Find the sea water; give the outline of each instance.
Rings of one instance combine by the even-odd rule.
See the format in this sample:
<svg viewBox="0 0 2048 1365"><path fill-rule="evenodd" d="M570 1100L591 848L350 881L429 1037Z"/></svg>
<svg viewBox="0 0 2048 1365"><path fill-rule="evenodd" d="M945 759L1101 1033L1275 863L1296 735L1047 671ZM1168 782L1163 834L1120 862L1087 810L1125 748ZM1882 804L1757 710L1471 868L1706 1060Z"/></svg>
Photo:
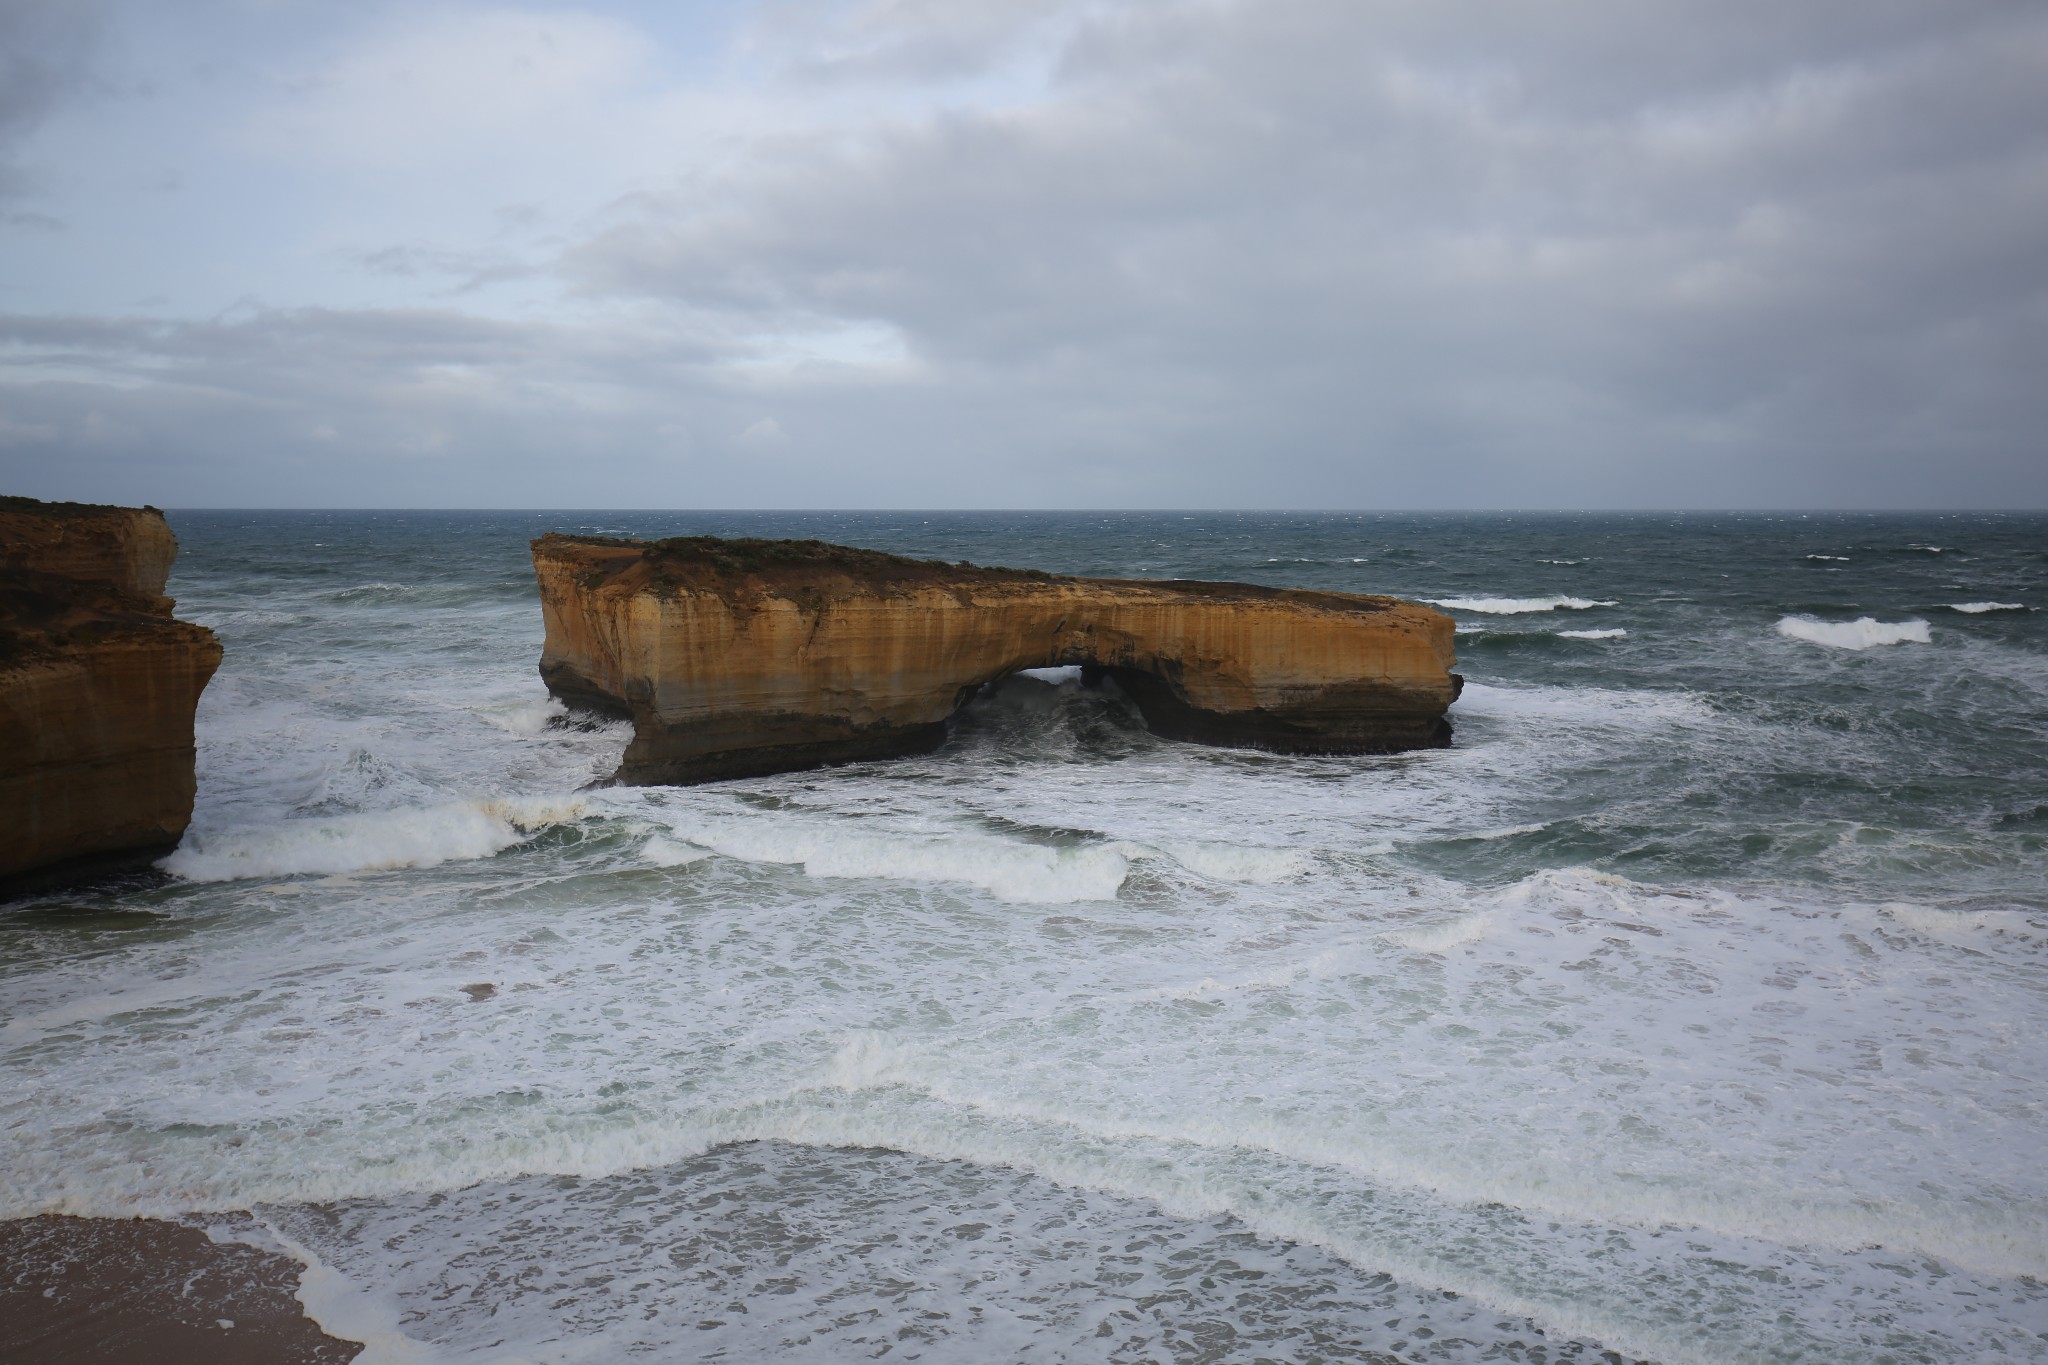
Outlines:
<svg viewBox="0 0 2048 1365"><path fill-rule="evenodd" d="M199 706L199 807L165 881L43 896L0 916L0 1214L180 1215L301 1258L309 1310L377 1362L763 1361L2021 1361L2048 1354L2048 519L2035 516L437 513L175 512L179 613L219 632L227 658ZM1048 669L985 689L933 755L691 788L605 787L628 733L550 702L535 673L542 633L526 541L540 532L810 536L921 556L1097 575L1233 580L1422 598L1453 614L1465 687L1451 749L1378 757L1290 757L1158 740L1115 692Z"/></svg>

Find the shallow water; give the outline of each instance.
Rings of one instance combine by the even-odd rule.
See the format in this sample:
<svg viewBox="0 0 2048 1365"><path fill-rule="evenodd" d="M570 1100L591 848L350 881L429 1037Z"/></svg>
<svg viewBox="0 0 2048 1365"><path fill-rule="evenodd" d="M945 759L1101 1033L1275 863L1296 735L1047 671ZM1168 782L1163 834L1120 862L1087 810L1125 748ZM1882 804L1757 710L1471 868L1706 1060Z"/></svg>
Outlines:
<svg viewBox="0 0 2048 1365"><path fill-rule="evenodd" d="M176 513L180 613L219 630L228 660L200 706L201 803L168 885L48 896L0 920L0 1212L185 1213L300 1255L315 1316L388 1360L792 1359L1325 1360L1979 1361L2048 1351L2047 1051L2048 519L2036 517L617 514ZM1453 749L1372 759L1290 758L1155 740L1120 699L1055 671L990 688L932 756L692 789L601 789L626 735L560 713L535 679L541 629L524 541L541 530L806 535L936 557L1094 574L1231 579L1433 599L1457 616L1464 692Z"/></svg>

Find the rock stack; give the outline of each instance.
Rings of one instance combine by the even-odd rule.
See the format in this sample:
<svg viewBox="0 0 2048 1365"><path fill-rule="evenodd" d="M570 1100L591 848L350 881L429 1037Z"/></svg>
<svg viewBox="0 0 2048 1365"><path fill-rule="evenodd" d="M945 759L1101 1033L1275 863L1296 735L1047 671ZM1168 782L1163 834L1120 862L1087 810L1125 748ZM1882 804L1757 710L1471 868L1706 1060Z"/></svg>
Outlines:
<svg viewBox="0 0 2048 1365"><path fill-rule="evenodd" d="M142 867L175 848L190 819L195 793L194 715L199 697L223 653L211 630L172 618L173 602L161 594L178 547L161 511L0 497L0 896Z"/></svg>

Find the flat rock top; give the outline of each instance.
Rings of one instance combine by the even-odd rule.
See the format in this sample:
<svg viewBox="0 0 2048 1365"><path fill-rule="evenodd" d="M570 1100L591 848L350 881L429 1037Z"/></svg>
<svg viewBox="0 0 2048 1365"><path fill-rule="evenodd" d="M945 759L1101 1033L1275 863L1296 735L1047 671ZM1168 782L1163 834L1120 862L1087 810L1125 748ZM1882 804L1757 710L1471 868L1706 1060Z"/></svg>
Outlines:
<svg viewBox="0 0 2048 1365"><path fill-rule="evenodd" d="M814 596L899 595L926 589L1029 594L1055 589L1071 592L1102 588L1118 596L1198 598L1219 603L1287 604L1311 610L1376 613L1407 605L1396 598L1207 581L1091 578L936 560L923 560L814 540L728 539L707 536L641 540L548 533L532 542L536 562L552 561L577 574L588 588L613 587L628 591L702 591L745 598L784 597L800 601Z"/></svg>

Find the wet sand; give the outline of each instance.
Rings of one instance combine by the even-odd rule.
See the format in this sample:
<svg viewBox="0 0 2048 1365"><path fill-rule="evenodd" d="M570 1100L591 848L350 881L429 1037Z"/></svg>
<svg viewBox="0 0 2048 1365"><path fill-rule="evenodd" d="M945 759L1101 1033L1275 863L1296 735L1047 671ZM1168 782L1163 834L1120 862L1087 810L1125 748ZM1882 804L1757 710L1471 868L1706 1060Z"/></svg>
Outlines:
<svg viewBox="0 0 2048 1365"><path fill-rule="evenodd" d="M44 1216L0 1223L0 1362L45 1365L337 1365L352 1360L363 1347L327 1336L304 1313L295 1295L301 1266L287 1258L245 1246L216 1244L201 1231L170 1222Z"/></svg>

